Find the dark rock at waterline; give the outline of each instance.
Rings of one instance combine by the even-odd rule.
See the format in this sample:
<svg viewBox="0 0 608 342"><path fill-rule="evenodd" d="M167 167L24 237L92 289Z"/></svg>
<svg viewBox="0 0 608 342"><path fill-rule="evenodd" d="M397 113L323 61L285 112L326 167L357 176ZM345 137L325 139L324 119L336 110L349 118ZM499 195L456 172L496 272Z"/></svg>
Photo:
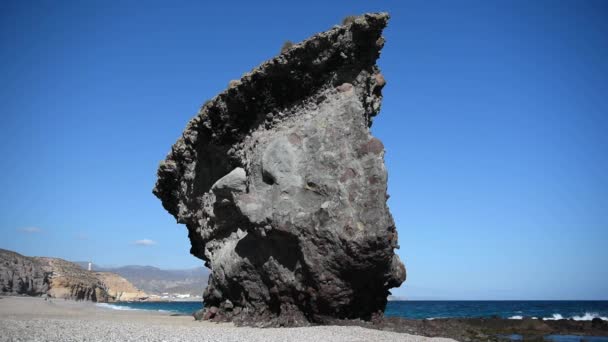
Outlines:
<svg viewBox="0 0 608 342"><path fill-rule="evenodd" d="M197 319L198 321L202 320L205 312L203 309L200 309L193 313L193 317L194 317L196 321Z"/></svg>
<svg viewBox="0 0 608 342"><path fill-rule="evenodd" d="M521 320L507 319L495 317L489 318L453 318L428 320L408 319L396 317L381 317L369 322L358 320L346 320L328 319L323 323L335 325L360 326L362 327L432 337L443 337L450 338L460 341L501 341L505 339L500 336L519 335L526 341L544 341L543 337L549 335L607 336L608 336L608 322L598 319L590 321L560 320L547 320L527 318Z"/></svg>
<svg viewBox="0 0 608 342"><path fill-rule="evenodd" d="M379 112L385 80L375 63L385 42L381 34L388 21L387 13L363 15L287 48L278 56L264 63L237 81L230 82L229 88L203 105L198 115L193 118L158 169L158 179L153 192L171 214L188 228L192 254L202 259L212 271L204 296L206 306L203 318L217 320L232 320L238 324L267 325L305 325L328 317L369 319L384 312L390 288L398 286L405 280L405 268L393 250L398 247L396 229L386 203L387 173L384 164L384 146L369 130L374 116Z"/></svg>
<svg viewBox="0 0 608 342"><path fill-rule="evenodd" d="M596 317L591 320L591 324L593 328L600 329L602 329L608 331L608 322Z"/></svg>

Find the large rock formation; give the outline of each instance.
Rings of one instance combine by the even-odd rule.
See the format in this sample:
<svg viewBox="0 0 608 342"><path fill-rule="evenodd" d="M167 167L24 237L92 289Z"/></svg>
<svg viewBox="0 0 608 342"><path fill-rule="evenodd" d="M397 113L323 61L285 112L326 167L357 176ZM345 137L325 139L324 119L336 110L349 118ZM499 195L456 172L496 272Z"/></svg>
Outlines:
<svg viewBox="0 0 608 342"><path fill-rule="evenodd" d="M37 296L46 294L49 288L51 273L47 270L36 260L8 250L0 249L0 293L12 295L26 295Z"/></svg>
<svg viewBox="0 0 608 342"><path fill-rule="evenodd" d="M230 82L229 88L203 105L199 113L191 120L165 160L160 164L154 193L171 214L188 228L192 254L202 259L212 271L204 296L205 307L204 318L247 324L264 322L268 325L299 325L322 321L326 317L368 319L384 310L390 288L398 286L405 280L405 268L393 250L398 247L396 229L386 203L387 173L383 162L384 146L369 130L374 116L379 112L385 80L375 63L384 44L381 33L388 20L388 14L380 13L363 15L287 48L279 55L244 75L241 80Z"/></svg>

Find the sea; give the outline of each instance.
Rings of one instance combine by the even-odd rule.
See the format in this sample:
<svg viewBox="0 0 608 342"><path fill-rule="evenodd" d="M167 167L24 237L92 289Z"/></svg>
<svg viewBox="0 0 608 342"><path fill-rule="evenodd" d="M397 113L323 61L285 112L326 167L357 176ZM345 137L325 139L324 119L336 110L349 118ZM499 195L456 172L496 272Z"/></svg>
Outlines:
<svg viewBox="0 0 608 342"><path fill-rule="evenodd" d="M544 320L550 320L569 319L587 321L597 318L608 321L608 301L415 301L410 300L406 301L389 301L385 311L386 316L400 317L414 319L463 318L498 317L510 319L522 319L526 317L542 318ZM204 306L201 302L121 302L109 304L101 303L96 305L118 310L150 310L179 315L190 315ZM546 335L543 340L550 342L608 342L608 336ZM503 337L508 340L517 342L524 338L520 335L515 334Z"/></svg>
<svg viewBox="0 0 608 342"><path fill-rule="evenodd" d="M576 320L590 320L598 318L608 321L608 301L423 301L410 300L406 301L389 301L385 311L386 316L416 319L460 318L497 317L512 319L522 319L526 317L541 318L545 320L571 319ZM122 302L109 304L101 303L96 305L119 310L148 310L179 314L189 315L203 307L202 302L194 302L185 301L181 302Z"/></svg>

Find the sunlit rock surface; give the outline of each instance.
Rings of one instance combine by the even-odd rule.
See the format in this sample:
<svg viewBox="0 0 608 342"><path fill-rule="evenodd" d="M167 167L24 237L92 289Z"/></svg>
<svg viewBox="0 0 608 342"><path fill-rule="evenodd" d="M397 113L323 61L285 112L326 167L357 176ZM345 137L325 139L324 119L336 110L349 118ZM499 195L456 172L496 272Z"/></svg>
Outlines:
<svg viewBox="0 0 608 342"><path fill-rule="evenodd" d="M191 253L204 260L212 272L204 294L205 310L198 315L203 319L231 320L241 324L274 325L305 325L311 322L322 322L324 317L369 319L384 310L390 289L399 285L405 280L405 268L393 250L398 247L396 229L387 205L387 174L383 159L385 151L382 142L370 134L372 119L379 112L385 80L375 63L385 42L381 34L388 21L388 14L365 14L292 46L230 84L229 88L204 104L199 113L190 121L164 161L160 164L154 193L177 221L187 226L192 246Z"/></svg>

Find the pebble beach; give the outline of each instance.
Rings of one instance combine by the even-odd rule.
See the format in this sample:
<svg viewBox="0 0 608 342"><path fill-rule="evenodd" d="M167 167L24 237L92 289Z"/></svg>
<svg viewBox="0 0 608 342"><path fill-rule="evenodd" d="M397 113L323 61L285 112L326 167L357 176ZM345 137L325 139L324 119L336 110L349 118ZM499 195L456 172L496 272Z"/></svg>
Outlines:
<svg viewBox="0 0 608 342"><path fill-rule="evenodd" d="M168 313L138 310L126 311L116 310L100 307L90 302L78 302L52 299L47 301L41 298L23 297L0 297L0 341L178 341L232 342L243 341L299 341L322 342L387 341L420 342L427 341L440 342L455 341L443 338L430 338L400 333L345 326L320 326L296 328L261 328L237 327L229 323L221 323L199 322L188 316L172 316Z"/></svg>

